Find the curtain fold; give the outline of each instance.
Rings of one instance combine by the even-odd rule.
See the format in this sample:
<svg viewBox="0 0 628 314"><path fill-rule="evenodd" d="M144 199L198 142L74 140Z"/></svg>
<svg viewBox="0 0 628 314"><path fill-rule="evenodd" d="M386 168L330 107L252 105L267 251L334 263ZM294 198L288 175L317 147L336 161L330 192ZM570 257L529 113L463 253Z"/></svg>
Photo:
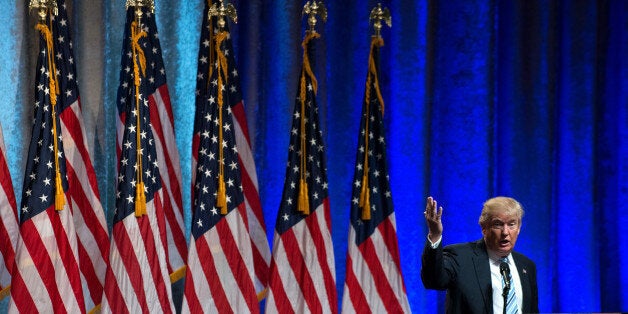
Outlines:
<svg viewBox="0 0 628 314"><path fill-rule="evenodd" d="M401 264L413 312L443 312L444 293L424 290L420 278L421 251L427 232L422 213L427 195L433 195L444 207L444 244L480 239L481 233L477 222L483 201L498 194L518 198L526 211L517 250L531 257L537 264L541 312L593 312L628 311L628 185L628 4L621 0L418 1L410 0L381 1L391 11L393 27L383 29L384 45L381 49L380 79L385 106L390 182L396 212ZM306 25L301 15L304 1L231 1L238 11L238 23L231 28L258 175L260 193L270 242L285 176L291 118L302 55L301 43ZM316 26L322 36L316 47L313 70L319 82L318 103L326 148L338 295L343 291L352 178L371 31L368 18L377 1L327 1L328 18ZM67 1L72 13L76 59L86 130L104 207L111 222L115 200L115 110L126 1ZM0 0L0 120L4 133L8 160L19 206L28 142L32 125L36 45L35 17L28 12L28 0ZM190 225L191 142L198 45L204 0L155 0L157 22L175 119L175 130L182 168L186 225ZM6 311L6 300L0 303L0 312Z"/></svg>

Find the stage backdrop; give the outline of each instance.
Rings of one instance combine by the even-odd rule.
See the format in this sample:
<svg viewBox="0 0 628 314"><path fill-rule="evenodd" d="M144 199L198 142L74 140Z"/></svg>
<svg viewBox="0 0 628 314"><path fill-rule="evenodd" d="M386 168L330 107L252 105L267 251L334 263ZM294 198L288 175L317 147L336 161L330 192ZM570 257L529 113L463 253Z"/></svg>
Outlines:
<svg viewBox="0 0 628 314"><path fill-rule="evenodd" d="M385 45L381 50L381 74L392 196L396 211L402 268L412 310L417 313L443 312L444 293L424 290L420 278L420 254L427 236L423 213L425 198L432 194L444 207L444 244L480 239L481 235L477 220L484 199L503 194L519 199L526 211L517 249L537 262L541 312L628 311L628 134L628 1L466 1L433 1L395 0L381 2L392 12L392 29L383 29ZM301 47L304 25L301 13L304 1L284 0L232 1L238 10L238 24L231 27L250 129L268 235L271 240L283 184L291 120L302 53ZM319 82L318 102L326 146L338 293L342 293L353 169L371 33L367 18L376 1L327 1L328 20L318 28L323 37L317 42L313 68ZM114 205L115 139L115 105L124 21L125 1L67 0L73 14L75 53L85 121L104 207L110 222ZM37 34L34 14L28 15L28 0L0 0L0 121L4 130L9 164L19 204L32 117ZM175 118L176 135L183 168L184 196L189 195L195 79L203 0L155 0L157 20ZM189 197L185 197L186 222L189 227Z"/></svg>

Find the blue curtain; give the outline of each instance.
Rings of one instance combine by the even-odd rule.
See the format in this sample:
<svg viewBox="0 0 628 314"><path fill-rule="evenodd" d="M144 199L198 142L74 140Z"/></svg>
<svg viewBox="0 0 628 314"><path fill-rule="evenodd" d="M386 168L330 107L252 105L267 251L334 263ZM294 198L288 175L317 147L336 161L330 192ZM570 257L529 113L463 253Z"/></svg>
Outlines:
<svg viewBox="0 0 628 314"><path fill-rule="evenodd" d="M427 195L433 195L444 207L444 244L476 240L482 236L477 221L483 200L496 195L508 195L520 200L526 211L517 250L531 257L537 264L541 312L589 312L628 311L628 89L628 3L621 0L420 1L392 0L380 2L391 10L393 26L383 30L380 71L385 110L391 187L396 211L402 268L412 310L417 313L443 312L444 293L425 290L420 281L420 255L427 233L422 213ZM257 167L268 236L271 242L283 185L291 119L302 53L300 45L306 24L301 15L304 1L273 0L231 1L238 9L238 24L231 27ZM313 57L314 71L319 82L318 102L326 147L338 292L341 296L344 279L352 178L371 32L367 18L376 1L327 1L328 20L317 28L322 35ZM125 0L105 1L65 0L73 11L74 39L84 117L104 206L110 218L114 204L115 140L115 103L124 20ZM0 0L0 94L0 114L14 186L19 200L32 115L36 48L35 16L28 14L28 0ZM204 0L155 0L157 21L175 117L176 136L182 163L186 217L188 227L191 143L197 54Z"/></svg>

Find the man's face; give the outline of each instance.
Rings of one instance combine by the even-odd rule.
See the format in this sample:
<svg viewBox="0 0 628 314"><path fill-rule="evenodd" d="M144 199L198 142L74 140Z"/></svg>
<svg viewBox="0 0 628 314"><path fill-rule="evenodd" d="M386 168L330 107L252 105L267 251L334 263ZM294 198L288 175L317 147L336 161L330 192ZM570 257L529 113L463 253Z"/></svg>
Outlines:
<svg viewBox="0 0 628 314"><path fill-rule="evenodd" d="M514 214L498 213L493 216L482 229L483 236L488 249L497 253L501 257L508 255L513 250L520 231L520 221Z"/></svg>

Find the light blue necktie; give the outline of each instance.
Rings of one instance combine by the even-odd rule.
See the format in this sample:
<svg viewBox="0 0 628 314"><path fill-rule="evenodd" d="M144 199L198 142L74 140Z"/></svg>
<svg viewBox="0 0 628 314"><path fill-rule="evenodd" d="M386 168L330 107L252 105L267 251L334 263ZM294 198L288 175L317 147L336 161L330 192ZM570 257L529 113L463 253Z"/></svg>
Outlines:
<svg viewBox="0 0 628 314"><path fill-rule="evenodd" d="M506 307L506 313L509 314L514 314L518 313L518 309L517 302L515 294L515 291L514 282L512 278L512 275L509 274L510 288L508 292L506 303L506 304L503 305ZM504 262L508 264L508 259L506 258L502 258L499 262ZM504 288L505 284L504 278L502 278L502 288L503 286Z"/></svg>

